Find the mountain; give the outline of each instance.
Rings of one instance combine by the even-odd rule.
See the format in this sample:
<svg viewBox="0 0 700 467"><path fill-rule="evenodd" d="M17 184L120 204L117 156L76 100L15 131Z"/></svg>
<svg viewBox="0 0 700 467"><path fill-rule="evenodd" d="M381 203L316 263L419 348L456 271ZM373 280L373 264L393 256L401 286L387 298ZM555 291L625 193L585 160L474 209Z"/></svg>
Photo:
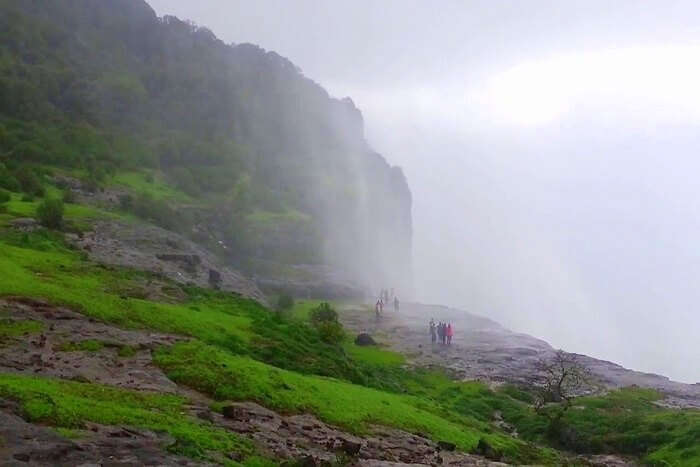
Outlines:
<svg viewBox="0 0 700 467"><path fill-rule="evenodd" d="M362 116L350 99L334 100L286 59L252 45L225 45L207 30L171 17L158 18L142 0L0 0L0 465L82 465L367 466L448 465L494 467L517 465L623 466L638 465L696 467L700 458L698 388L630 371L610 363L556 351L543 341L509 331L489 319L446 308L409 303L403 293L410 284L411 195L401 170L391 166L364 141ZM370 303L354 298L368 287L398 288L402 299L376 315ZM430 342L429 318L451 321L455 334L450 345Z"/></svg>
<svg viewBox="0 0 700 467"><path fill-rule="evenodd" d="M391 166L365 141L362 116L350 98L334 99L284 57L251 44L225 45L210 30L170 16L159 18L143 0L67 0L58 2L4 0L0 2L0 159L11 179L20 166L57 166L79 173L96 187L103 188L123 172L140 171L162 174L166 182L187 196L187 202L168 200L168 215L150 215L167 228L180 231L223 255L229 263L259 278L262 284L293 285L336 277L359 288L387 286L407 289L410 283L411 233L411 194L401 168Z"/></svg>

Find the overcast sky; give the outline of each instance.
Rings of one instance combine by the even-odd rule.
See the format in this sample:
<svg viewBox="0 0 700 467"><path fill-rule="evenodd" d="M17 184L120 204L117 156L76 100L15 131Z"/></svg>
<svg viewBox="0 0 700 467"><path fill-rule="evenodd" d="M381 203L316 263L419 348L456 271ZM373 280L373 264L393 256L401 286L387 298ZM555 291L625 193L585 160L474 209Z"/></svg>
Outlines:
<svg viewBox="0 0 700 467"><path fill-rule="evenodd" d="M208 27L225 42L252 42L287 57L336 97L351 96L365 116L367 138L391 163L403 166L414 194L416 293L421 300L451 305L490 316L515 330L531 333L557 346L690 382L700 381L700 158L700 6L694 1L428 1L149 0L159 15L172 14Z"/></svg>

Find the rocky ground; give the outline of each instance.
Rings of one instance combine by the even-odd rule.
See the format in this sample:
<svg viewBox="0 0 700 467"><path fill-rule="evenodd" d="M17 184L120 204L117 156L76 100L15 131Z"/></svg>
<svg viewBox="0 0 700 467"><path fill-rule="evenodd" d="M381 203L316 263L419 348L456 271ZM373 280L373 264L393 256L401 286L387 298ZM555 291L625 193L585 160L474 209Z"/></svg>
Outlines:
<svg viewBox="0 0 700 467"><path fill-rule="evenodd" d="M384 427L375 427L367 436L359 437L327 424L309 414L283 415L252 403L231 403L220 413L211 410L212 401L203 395L176 385L152 362L151 353L158 346L171 344L183 338L177 336L136 330L124 330L98 322L65 308L52 306L44 302L22 298L0 299L0 311L3 319L37 321L43 324L43 332L3 341L0 356L0 371L49 376L79 381L106 384L124 388L180 394L190 399L189 412L204 421L236 432L254 441L261 451L282 459L303 459L305 465L319 465L336 461L338 456L348 456L357 465L383 466L412 464L416 465L495 466L505 465L482 457L458 452L448 443L436 443L422 436ZM114 466L119 465L196 465L193 461L170 454L166 447L174 441L159 434L127 427L108 427L86 423L78 440L65 439L52 429L30 424L22 420L19 408L9 400L0 400L0 465ZM104 345L95 350L66 350L86 340L99 341ZM120 355L120 349L127 345L134 351Z"/></svg>
<svg viewBox="0 0 700 467"><path fill-rule="evenodd" d="M176 282L230 291L265 303L265 297L255 284L236 271L222 265L215 255L180 235L152 225L111 221L96 222L92 231L80 236L71 236L68 241L87 252L92 260L104 264L129 267L140 270L161 274Z"/></svg>
<svg viewBox="0 0 700 467"><path fill-rule="evenodd" d="M548 343L528 335L510 331L492 320L462 311L440 306L405 303L398 313L388 310L379 320L367 307L345 310L341 315L344 325L357 332L366 332L389 344L393 348L409 356L412 363L422 366L437 365L449 368L464 379L479 380L494 384L508 383L531 384L536 380L536 363L551 356L556 351ZM658 389L668 396L661 404L674 407L700 408L700 385L681 384L659 375L637 372L610 362L579 355L578 360L589 369L599 383L606 388L616 388L633 385ZM456 329L452 346L431 345L428 324L432 317L436 321L452 322Z"/></svg>

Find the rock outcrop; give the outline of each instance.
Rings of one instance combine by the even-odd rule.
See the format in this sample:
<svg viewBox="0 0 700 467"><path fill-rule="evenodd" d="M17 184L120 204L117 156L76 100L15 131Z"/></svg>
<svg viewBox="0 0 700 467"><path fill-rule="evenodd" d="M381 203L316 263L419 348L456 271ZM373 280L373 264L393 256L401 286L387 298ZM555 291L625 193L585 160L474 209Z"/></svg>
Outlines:
<svg viewBox="0 0 700 467"><path fill-rule="evenodd" d="M92 260L104 264L129 267L162 275L179 283L219 289L230 292L265 303L264 295L253 282L247 279L240 273L221 264L217 257L200 246L178 234L152 225L111 221L100 221L95 224L92 232L85 233L82 237L74 236L69 239L77 246L86 251Z"/></svg>

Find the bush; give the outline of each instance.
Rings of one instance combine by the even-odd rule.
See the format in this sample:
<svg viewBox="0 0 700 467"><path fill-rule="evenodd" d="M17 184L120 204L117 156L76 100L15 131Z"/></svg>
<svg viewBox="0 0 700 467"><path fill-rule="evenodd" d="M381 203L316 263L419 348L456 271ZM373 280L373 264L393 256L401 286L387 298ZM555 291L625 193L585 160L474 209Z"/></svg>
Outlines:
<svg viewBox="0 0 700 467"><path fill-rule="evenodd" d="M168 203L163 200L158 200L144 194L136 198L120 197L120 206L141 218L150 221L163 228L173 231L185 231L192 221L187 216L171 207Z"/></svg>
<svg viewBox="0 0 700 467"><path fill-rule="evenodd" d="M337 313L328 303L324 302L310 312L310 318L311 322L317 330L322 340L330 344L338 344L344 339L345 333L342 326L339 322Z"/></svg>
<svg viewBox="0 0 700 467"><path fill-rule="evenodd" d="M21 199L22 202L34 202L35 200L35 196L31 194L24 194Z"/></svg>
<svg viewBox="0 0 700 467"><path fill-rule="evenodd" d="M315 326L322 323L334 322L338 322L338 314L327 302L323 302L317 307L312 310L311 311L309 316L311 321Z"/></svg>
<svg viewBox="0 0 700 467"><path fill-rule="evenodd" d="M34 170L26 166L22 166L16 171L15 175L21 186L22 191L28 194L40 197L44 196L45 192L43 185L39 177Z"/></svg>
<svg viewBox="0 0 700 467"><path fill-rule="evenodd" d="M10 191L17 192L21 191L21 186L18 180L5 169L0 165L0 187Z"/></svg>
<svg viewBox="0 0 700 467"><path fill-rule="evenodd" d="M64 203L75 203L76 199L75 194L71 188L69 187L68 187L63 190L62 198Z"/></svg>
<svg viewBox="0 0 700 467"><path fill-rule="evenodd" d="M287 310L291 309L294 305L294 300L290 295L286 294L283 294L279 296L277 305L278 309L283 310Z"/></svg>
<svg viewBox="0 0 700 467"><path fill-rule="evenodd" d="M11 200L11 195L8 191L1 189L0 190L0 203L4 203L7 202Z"/></svg>
<svg viewBox="0 0 700 467"><path fill-rule="evenodd" d="M47 198L37 207L37 217L40 224L48 228L54 229L58 229L63 225L64 206L63 201L59 199Z"/></svg>

